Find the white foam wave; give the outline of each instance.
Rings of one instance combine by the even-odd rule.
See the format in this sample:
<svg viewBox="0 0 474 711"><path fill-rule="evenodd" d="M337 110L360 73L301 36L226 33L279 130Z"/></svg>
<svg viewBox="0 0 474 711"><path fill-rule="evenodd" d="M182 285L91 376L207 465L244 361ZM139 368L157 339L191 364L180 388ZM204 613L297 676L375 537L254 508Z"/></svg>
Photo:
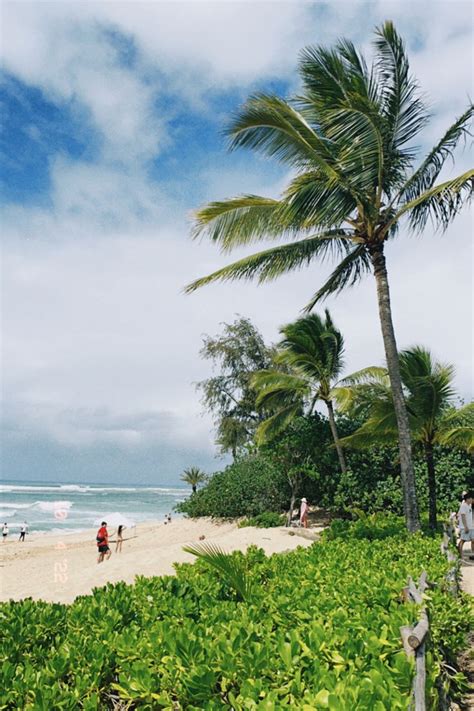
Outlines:
<svg viewBox="0 0 474 711"><path fill-rule="evenodd" d="M26 509L31 508L34 504L15 503L5 502L2 501L1 504L2 508L7 509Z"/></svg>
<svg viewBox="0 0 474 711"><path fill-rule="evenodd" d="M72 485L60 485L59 488L60 490L65 491L84 493L88 492L90 489L90 487L82 485L70 484Z"/></svg>
<svg viewBox="0 0 474 711"><path fill-rule="evenodd" d="M39 485L30 485L0 484L0 493L27 492L54 492L67 491L73 493L100 493L104 492L117 493L152 492L160 494L183 495L183 488L167 487L136 487L102 486L79 484L69 484L49 485L45 486Z"/></svg>
<svg viewBox="0 0 474 711"><path fill-rule="evenodd" d="M5 518L13 517L16 515L17 511L15 510L10 510L8 511L0 511L0 520L4 519Z"/></svg>

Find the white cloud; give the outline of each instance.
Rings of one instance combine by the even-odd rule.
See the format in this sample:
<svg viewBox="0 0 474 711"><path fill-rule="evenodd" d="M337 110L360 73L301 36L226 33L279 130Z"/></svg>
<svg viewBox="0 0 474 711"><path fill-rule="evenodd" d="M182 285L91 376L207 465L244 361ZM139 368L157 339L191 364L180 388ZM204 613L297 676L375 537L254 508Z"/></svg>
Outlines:
<svg viewBox="0 0 474 711"><path fill-rule="evenodd" d="M42 433L64 445L101 443L132 448L159 442L209 451L209 418L198 419L200 407L193 383L209 375L209 365L198 358L202 333L218 333L221 321L232 321L235 313L248 314L269 340L277 340L279 326L294 319L329 270L318 266L262 287L243 283L214 286L190 296L182 295L183 285L229 261L210 245L190 242L182 202L169 197L171 183L158 187L148 176L145 162L167 144L169 114L158 115L154 103L165 85L189 100L205 100L206 91L232 86L243 87L272 76L292 77L298 48L309 41L330 42L337 36L349 34L366 42L370 28L390 14L415 44L411 55L422 84L434 96L439 112L427 140L429 144L464 105L470 82L467 3L371 3L338 3L316 6L304 3L18 3L4 3L4 48L6 68L24 81L43 89L53 100L87 112L103 143L93 163L57 157L50 164L50 208L10 207L4 218L4 391L14 420L24 433ZM429 229L422 240L402 235L388 250L395 324L400 348L417 342L431 346L436 357L456 364L458 389L467 398L472 392L472 344L471 340L472 248L468 238L472 227L468 213L460 217L445 236L432 236ZM369 277L362 286L327 303L347 340L347 371L383 361L373 280ZM209 199L250 191L275 194L285 179L266 185L260 163L252 170L223 170L216 155L213 166L196 176ZM123 62L119 43L136 50L136 61ZM118 42L110 33L114 28L121 33Z"/></svg>

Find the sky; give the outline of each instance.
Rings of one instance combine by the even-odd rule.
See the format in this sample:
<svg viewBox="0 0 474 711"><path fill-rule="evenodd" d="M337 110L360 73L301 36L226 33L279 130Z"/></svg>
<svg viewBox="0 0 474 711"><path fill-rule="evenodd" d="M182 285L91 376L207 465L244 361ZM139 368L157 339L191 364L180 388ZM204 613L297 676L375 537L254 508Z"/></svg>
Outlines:
<svg viewBox="0 0 474 711"><path fill-rule="evenodd" d="M269 343L278 340L278 327L296 318L331 267L319 265L261 287L246 282L216 285L185 296L183 286L230 261L212 245L191 240L192 211L207 201L251 192L277 197L288 176L282 167L247 152L228 153L222 131L230 115L253 91L264 90L288 96L299 87L296 72L299 49L310 44L329 44L344 35L370 54L373 27L391 18L406 40L413 69L427 95L433 115L420 148L428 149L465 107L472 92L472 6L470 2L357 2L203 2L3 2L1 21L2 65L1 97L2 293L2 477L17 480L176 483L184 467L196 465L213 472L225 463L217 457L211 418L203 414L195 383L211 375L210 364L198 357L204 334L215 335L238 314L250 317ZM465 399L472 398L472 214L463 212L444 235L427 228L422 238L403 231L386 249L398 346L428 345L438 359L455 364L458 393ZM357 288L325 302L346 339L346 372L384 361L373 280L370 276ZM446 172L453 175L470 165L466 150Z"/></svg>

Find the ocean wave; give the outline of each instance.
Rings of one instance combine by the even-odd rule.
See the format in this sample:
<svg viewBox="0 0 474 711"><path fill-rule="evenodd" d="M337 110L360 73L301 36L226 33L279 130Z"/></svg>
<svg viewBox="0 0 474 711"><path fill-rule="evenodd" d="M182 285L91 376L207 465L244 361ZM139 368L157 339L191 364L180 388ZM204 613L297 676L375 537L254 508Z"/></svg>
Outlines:
<svg viewBox="0 0 474 711"><path fill-rule="evenodd" d="M4 511L0 511L0 520L2 520L6 518L13 517L16 515L17 511L13 509L14 510Z"/></svg>
<svg viewBox="0 0 474 711"><path fill-rule="evenodd" d="M85 493L89 491L90 491L90 487L89 487L85 485L69 484L71 485L60 485L59 488L62 491L68 491L72 492Z"/></svg>
<svg viewBox="0 0 474 711"><path fill-rule="evenodd" d="M1 504L2 508L9 509L27 509L31 508L34 504L32 503L28 504L22 503L17 503L3 502L2 500Z"/></svg>
<svg viewBox="0 0 474 711"><path fill-rule="evenodd" d="M35 485L0 484L0 493L29 492L55 492L66 491L72 493L123 493L152 492L160 494L183 495L183 488L173 487L154 487L150 486L138 487L102 486L79 484L36 485Z"/></svg>

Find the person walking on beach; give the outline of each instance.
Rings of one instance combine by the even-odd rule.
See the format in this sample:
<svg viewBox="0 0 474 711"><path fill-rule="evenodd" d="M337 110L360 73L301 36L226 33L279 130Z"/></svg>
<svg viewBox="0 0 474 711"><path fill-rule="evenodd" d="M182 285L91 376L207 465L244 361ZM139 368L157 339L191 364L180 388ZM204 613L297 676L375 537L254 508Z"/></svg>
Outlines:
<svg viewBox="0 0 474 711"><path fill-rule="evenodd" d="M26 521L21 525L20 532L19 542L25 542L25 537L28 532L28 525Z"/></svg>
<svg viewBox="0 0 474 711"><path fill-rule="evenodd" d="M6 522L3 524L2 533L3 542L6 542L9 531L7 522Z"/></svg>
<svg viewBox="0 0 474 711"><path fill-rule="evenodd" d="M96 539L98 548L98 558L97 562L100 563L104 561L104 558L109 559L112 553L108 545L109 539L107 528L107 523L103 521L97 533Z"/></svg>
<svg viewBox="0 0 474 711"><path fill-rule="evenodd" d="M307 500L304 496L301 500L300 511L300 526L307 528L308 526L308 513L309 507L307 501Z"/></svg>
<svg viewBox="0 0 474 711"><path fill-rule="evenodd" d="M473 499L473 494L470 490L464 493L462 502L459 511L459 516L460 538L458 545L458 550L461 557L462 557L464 542L470 541L471 545L471 553L474 554L474 532L472 507ZM474 561L474 555L470 555L469 559Z"/></svg>
<svg viewBox="0 0 474 711"><path fill-rule="evenodd" d="M123 525L119 525L117 531L117 535L115 552L121 552L122 550L123 538Z"/></svg>

